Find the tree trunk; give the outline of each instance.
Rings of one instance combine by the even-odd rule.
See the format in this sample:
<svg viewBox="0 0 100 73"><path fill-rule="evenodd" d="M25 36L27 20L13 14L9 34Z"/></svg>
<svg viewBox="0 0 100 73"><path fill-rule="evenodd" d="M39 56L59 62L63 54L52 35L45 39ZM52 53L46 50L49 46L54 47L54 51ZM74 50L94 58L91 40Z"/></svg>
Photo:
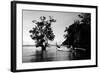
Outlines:
<svg viewBox="0 0 100 73"><path fill-rule="evenodd" d="M42 49L43 52L44 50L45 52L46 48L43 44Z"/></svg>
<svg viewBox="0 0 100 73"><path fill-rule="evenodd" d="M46 48L44 45L40 47L42 48L41 52L42 50L41 55L41 59L44 59Z"/></svg>

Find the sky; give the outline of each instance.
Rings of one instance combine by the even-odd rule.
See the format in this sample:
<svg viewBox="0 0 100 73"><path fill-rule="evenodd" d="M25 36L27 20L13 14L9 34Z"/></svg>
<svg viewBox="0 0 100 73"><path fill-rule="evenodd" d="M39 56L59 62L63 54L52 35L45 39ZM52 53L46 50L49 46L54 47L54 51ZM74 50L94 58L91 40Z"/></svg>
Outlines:
<svg viewBox="0 0 100 73"><path fill-rule="evenodd" d="M34 23L31 21L36 20L38 21L40 17L41 16L45 16L48 20L49 16L52 16L56 21L54 24L53 22L51 26L53 31L53 32L55 36L54 40L53 41L49 41L49 43L54 44L57 42L59 44L60 44L65 40L63 35L65 34L64 29L65 31L65 27L67 27L73 23L75 19L76 20L80 20L79 19L78 15L81 13L75 12L63 12L49 11L43 11L29 10L23 10L23 30L22 28L23 32L23 45L35 45L35 41L31 39L30 35L32 34L28 32L34 27Z"/></svg>

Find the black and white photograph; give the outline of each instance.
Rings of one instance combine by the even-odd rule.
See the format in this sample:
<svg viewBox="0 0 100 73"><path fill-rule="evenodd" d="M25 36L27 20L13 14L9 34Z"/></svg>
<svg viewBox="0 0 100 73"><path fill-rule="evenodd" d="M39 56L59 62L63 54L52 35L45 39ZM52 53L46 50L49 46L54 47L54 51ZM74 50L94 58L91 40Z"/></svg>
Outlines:
<svg viewBox="0 0 100 73"><path fill-rule="evenodd" d="M63 12L47 11L43 11L27 10L23 10L22 14L23 16L23 34L22 39L23 37L22 51L23 53L22 57L22 61L23 63L34 62L41 62L54 61L75 60L82 60L91 59L91 14L89 13L70 12Z"/></svg>
<svg viewBox="0 0 100 73"><path fill-rule="evenodd" d="M97 67L97 6L81 5L64 4L50 3L32 2L28 2L12 1L11 6L12 7L11 10L11 68L12 72L30 71L46 70L61 69L77 68L92 67Z"/></svg>

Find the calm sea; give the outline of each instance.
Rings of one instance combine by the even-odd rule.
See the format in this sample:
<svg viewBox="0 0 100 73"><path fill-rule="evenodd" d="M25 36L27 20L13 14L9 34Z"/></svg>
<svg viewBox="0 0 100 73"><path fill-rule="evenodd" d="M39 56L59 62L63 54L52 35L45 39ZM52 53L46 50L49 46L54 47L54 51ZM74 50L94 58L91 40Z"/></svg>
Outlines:
<svg viewBox="0 0 100 73"><path fill-rule="evenodd" d="M23 63L32 62L40 62L53 61L59 61L70 60L74 60L75 58L75 56L79 57L78 56L80 56L80 54L78 54L76 56L76 54L76 52L72 52L71 49L64 46L61 46L61 48L57 48L56 46L50 46L46 48L46 51L42 52L41 49L41 47L36 48L35 46L23 46L22 57L22 59Z"/></svg>

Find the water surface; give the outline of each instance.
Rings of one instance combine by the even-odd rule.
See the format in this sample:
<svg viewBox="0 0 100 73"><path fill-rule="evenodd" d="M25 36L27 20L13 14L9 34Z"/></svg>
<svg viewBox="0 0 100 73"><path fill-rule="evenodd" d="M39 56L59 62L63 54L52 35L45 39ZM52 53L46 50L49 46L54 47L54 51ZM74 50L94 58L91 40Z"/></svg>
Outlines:
<svg viewBox="0 0 100 73"><path fill-rule="evenodd" d="M75 52L76 51L73 51L69 48L62 46L60 47L62 48L58 48L55 46L50 46L46 48L46 51L42 52L41 49L41 47L36 48L35 46L23 46L23 48L22 59L23 63L30 62L39 62L52 61L61 61L68 60L72 60L76 59L77 56L77 60L82 58L80 58L81 55L80 54Z"/></svg>

